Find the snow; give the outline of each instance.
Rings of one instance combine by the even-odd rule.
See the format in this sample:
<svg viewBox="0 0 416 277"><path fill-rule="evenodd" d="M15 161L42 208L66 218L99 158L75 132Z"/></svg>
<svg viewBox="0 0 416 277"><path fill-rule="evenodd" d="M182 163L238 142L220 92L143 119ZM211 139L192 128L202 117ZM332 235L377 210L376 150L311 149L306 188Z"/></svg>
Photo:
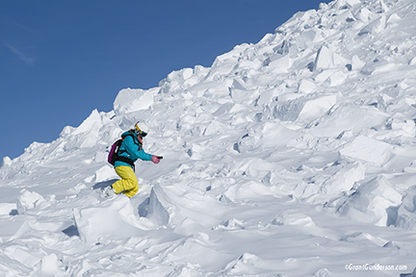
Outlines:
<svg viewBox="0 0 416 277"><path fill-rule="evenodd" d="M50 143L33 143L17 159L3 158L0 173L0 276L322 276L416 276L416 123L416 47L416 7L413 0L338 0L328 4L321 4L319 10L300 12L256 44L243 44L216 58L211 68L197 66L172 72L154 88L148 90L127 88L120 91L114 102L114 110L107 113L94 110L79 127L65 127L58 138ZM109 148L122 132L131 128L138 119L146 120L151 130L145 141L145 152L165 156L161 163L136 162L136 173L140 185L139 193L130 199L122 195L105 199L102 190L119 178L106 160Z"/></svg>

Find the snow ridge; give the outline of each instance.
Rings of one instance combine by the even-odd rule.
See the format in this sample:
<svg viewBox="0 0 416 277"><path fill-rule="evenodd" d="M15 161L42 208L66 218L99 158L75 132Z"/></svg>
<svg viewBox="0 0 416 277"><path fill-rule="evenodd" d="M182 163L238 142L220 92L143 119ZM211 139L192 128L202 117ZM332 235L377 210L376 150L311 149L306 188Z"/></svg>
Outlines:
<svg viewBox="0 0 416 277"><path fill-rule="evenodd" d="M416 276L415 269L416 189L413 180L416 174L416 82L414 76L416 68L416 4L411 0L339 0L321 5L320 9L297 13L288 21L256 44L243 44L218 57L210 68L197 66L170 73L157 87L147 90L126 88L119 92L114 102L114 110L108 113L95 111L77 128L66 126L56 141L44 144L34 142L15 160L4 157L0 172L0 276L350 276L354 265L394 265L396 269L354 271L354 276ZM100 191L118 178L106 162L108 147L139 119L145 119L152 130L145 141L146 152L165 156L160 164L136 163L140 187L139 194L131 199L122 196L105 200Z"/></svg>

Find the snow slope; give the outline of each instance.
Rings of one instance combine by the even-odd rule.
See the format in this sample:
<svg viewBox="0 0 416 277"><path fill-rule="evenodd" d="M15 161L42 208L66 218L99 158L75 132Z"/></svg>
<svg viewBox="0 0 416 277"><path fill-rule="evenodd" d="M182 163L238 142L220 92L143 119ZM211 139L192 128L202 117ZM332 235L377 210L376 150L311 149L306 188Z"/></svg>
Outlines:
<svg viewBox="0 0 416 277"><path fill-rule="evenodd" d="M416 3L412 0L337 0L316 10L300 12L256 44L238 45L230 52L218 57L210 68L197 66L172 72L157 87L148 90L126 89L119 92L110 113L95 111L77 128L65 127L58 139L48 144L34 143L19 157L13 160L4 157L0 173L0 276L350 276L416 276L416 139L416 47ZM138 119L145 119L152 130L145 140L145 151L165 156L160 164L138 162L136 171L140 185L139 194L131 199L121 196L111 199L102 198L102 189L118 178L106 161L108 148L122 132L132 127Z"/></svg>

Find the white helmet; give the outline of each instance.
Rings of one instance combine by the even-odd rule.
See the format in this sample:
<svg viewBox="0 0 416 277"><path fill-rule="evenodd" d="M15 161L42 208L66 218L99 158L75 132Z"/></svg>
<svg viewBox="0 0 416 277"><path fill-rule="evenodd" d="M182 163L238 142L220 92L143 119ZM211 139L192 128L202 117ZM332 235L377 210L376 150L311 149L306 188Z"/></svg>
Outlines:
<svg viewBox="0 0 416 277"><path fill-rule="evenodd" d="M147 135L149 131L149 127L142 121L138 121L135 125L136 130L138 134L139 134L143 137Z"/></svg>

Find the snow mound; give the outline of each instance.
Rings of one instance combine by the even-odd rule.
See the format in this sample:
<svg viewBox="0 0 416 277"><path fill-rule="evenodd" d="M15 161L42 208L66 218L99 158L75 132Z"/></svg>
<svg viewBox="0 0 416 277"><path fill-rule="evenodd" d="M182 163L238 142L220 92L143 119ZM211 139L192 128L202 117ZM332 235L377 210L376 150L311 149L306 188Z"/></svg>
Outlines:
<svg viewBox="0 0 416 277"><path fill-rule="evenodd" d="M133 211L133 206L127 197L120 197L112 201L104 202L94 207L86 208L80 210L76 208L74 210L74 220L81 239L90 243L101 242L110 239L122 240L134 236L140 236L143 230L147 229L136 217Z"/></svg>
<svg viewBox="0 0 416 277"><path fill-rule="evenodd" d="M153 97L157 90L155 89L147 91L139 89L133 89L127 88L129 89L124 89L119 92L114 102L114 110L117 115L138 111L148 109L153 105L154 101Z"/></svg>
<svg viewBox="0 0 416 277"><path fill-rule="evenodd" d="M354 193L348 198L346 202L341 205L338 210L339 214L348 215L353 218L365 222L370 222L382 226L386 226L388 221L388 215L389 217L388 209L396 207L400 205L402 201L402 196L393 188L391 186L387 179L383 177L378 177L360 186L355 193Z"/></svg>

